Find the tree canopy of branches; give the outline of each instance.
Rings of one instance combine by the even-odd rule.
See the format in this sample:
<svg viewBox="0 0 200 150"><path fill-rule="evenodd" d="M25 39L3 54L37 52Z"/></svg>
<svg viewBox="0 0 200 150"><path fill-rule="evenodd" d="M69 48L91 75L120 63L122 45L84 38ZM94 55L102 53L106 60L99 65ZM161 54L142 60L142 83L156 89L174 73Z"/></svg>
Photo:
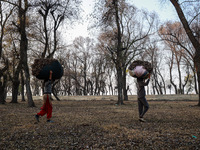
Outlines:
<svg viewBox="0 0 200 150"><path fill-rule="evenodd" d="M105 55L109 56L112 61L115 65L117 72L117 76L118 100L118 104L123 104L123 99L127 100L126 77L126 69L130 62L137 57L141 53L145 52L145 44L148 40L149 36L153 33L153 31L155 20L155 14L149 14L143 11L138 10L132 5L123 0L111 0L107 1L101 0L97 4L95 12L99 12L99 14L94 13L100 16L100 20L98 24L102 29L101 33L99 37L100 46ZM103 12L102 10L103 7Z"/></svg>

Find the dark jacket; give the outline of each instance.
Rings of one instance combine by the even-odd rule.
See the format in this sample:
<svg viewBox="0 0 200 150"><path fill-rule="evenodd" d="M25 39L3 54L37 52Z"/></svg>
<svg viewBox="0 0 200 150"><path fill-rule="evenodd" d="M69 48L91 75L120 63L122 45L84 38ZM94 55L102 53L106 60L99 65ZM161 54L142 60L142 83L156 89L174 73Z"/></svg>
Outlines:
<svg viewBox="0 0 200 150"><path fill-rule="evenodd" d="M138 77L137 82L137 92L138 98L146 97L145 96L146 94L144 86L147 86L148 85L150 80L149 79L145 82L143 79L139 79Z"/></svg>

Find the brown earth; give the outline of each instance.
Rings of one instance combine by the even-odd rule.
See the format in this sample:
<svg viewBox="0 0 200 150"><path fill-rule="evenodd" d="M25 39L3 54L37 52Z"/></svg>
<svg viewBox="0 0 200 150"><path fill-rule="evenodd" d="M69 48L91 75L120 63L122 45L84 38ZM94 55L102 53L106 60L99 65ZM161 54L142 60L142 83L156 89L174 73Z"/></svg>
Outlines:
<svg viewBox="0 0 200 150"><path fill-rule="evenodd" d="M198 103L195 101L190 102L188 101L149 101L150 108L145 116L146 122L142 123L138 121L137 101L131 101L125 102L125 105L119 106L115 105L115 101L63 101L53 101L53 123L46 123L46 116L40 117L40 122L36 124L34 116L41 109L39 109L42 104L42 100L37 100L35 103L37 107L33 108L28 108L26 102L21 102L17 104L6 103L5 105L0 105L0 150L29 149L53 149L62 149L66 150L77 149L115 149L120 150L125 149L129 150L134 149L159 149L157 150L168 149L189 149L193 150L200 149L200 107L194 106Z"/></svg>

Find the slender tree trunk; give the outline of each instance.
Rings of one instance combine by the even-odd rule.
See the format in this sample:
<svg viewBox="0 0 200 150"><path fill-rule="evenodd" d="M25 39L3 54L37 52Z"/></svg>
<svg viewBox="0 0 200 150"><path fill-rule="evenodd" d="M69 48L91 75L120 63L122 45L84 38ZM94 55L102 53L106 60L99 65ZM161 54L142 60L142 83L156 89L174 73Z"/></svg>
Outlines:
<svg viewBox="0 0 200 150"><path fill-rule="evenodd" d="M71 78L72 77L68 76L68 90L67 91L68 95L71 95Z"/></svg>
<svg viewBox="0 0 200 150"><path fill-rule="evenodd" d="M199 100L197 105L200 106L200 61L199 63L200 57L200 52L198 55L196 52L196 56L194 60L195 60L195 65L197 73L198 85L198 94Z"/></svg>
<svg viewBox="0 0 200 150"><path fill-rule="evenodd" d="M161 78L163 85L165 95L166 93L166 87L164 79L161 73L160 72L159 70L159 74Z"/></svg>
<svg viewBox="0 0 200 150"><path fill-rule="evenodd" d="M8 81L7 76L7 71L9 67L8 66L8 60L6 60L5 67L2 69L0 69L0 104L4 104L6 102L6 98L7 92L6 94L7 88L7 79Z"/></svg>
<svg viewBox="0 0 200 150"><path fill-rule="evenodd" d="M21 69L22 71L22 67L21 63L22 65L21 59L19 62L16 70L14 69L13 68L13 72L14 76L13 74L12 85L12 98L11 103L17 103L18 99L18 98L17 95L18 97L19 87L20 81L19 80L19 76ZM12 67L14 68L14 66Z"/></svg>
<svg viewBox="0 0 200 150"><path fill-rule="evenodd" d="M25 78L26 86L26 90L28 102L28 106L31 107L35 107L34 101L33 101L31 89L30 82L30 76L28 68L26 67L25 75L26 79Z"/></svg>
<svg viewBox="0 0 200 150"><path fill-rule="evenodd" d="M118 82L117 80L118 86L118 100L117 104L120 105L124 104L123 101L122 88L123 90L122 84L123 80L122 79L122 71L120 67L117 67L117 76Z"/></svg>
<svg viewBox="0 0 200 150"><path fill-rule="evenodd" d="M34 87L33 96L35 96L39 95L39 85L38 87L39 83L39 80L35 79L37 80L34 79Z"/></svg>
<svg viewBox="0 0 200 150"><path fill-rule="evenodd" d="M194 88L197 95L198 93L198 89L197 84L198 84L197 80L197 76L195 71L193 69L194 79Z"/></svg>
<svg viewBox="0 0 200 150"><path fill-rule="evenodd" d="M155 91L156 91L159 96L160 94L160 92L159 92L156 80L156 78L154 78L154 85ZM155 76L154 75L154 77L155 77Z"/></svg>
<svg viewBox="0 0 200 150"><path fill-rule="evenodd" d="M170 81L171 85L173 85L175 92L175 94L178 94L178 92L176 84L173 82L173 81L171 73L172 74L170 71Z"/></svg>
<svg viewBox="0 0 200 150"><path fill-rule="evenodd" d="M179 94L185 94L183 93L182 84L182 77L180 69L180 64L177 59L178 70L179 80Z"/></svg>
<svg viewBox="0 0 200 150"><path fill-rule="evenodd" d="M200 71L197 73L197 76L198 76L198 87L200 87ZM198 97L199 97L198 106L200 106L200 92L198 91ZM200 67L200 66L199 66ZM199 88L200 89L200 88Z"/></svg>
<svg viewBox="0 0 200 150"><path fill-rule="evenodd" d="M87 95L87 89L86 91L87 87L87 67L85 63L84 65L83 75L84 77L84 84L83 91L84 95Z"/></svg>
<svg viewBox="0 0 200 150"><path fill-rule="evenodd" d="M19 86L20 82L18 78L15 77L13 80L12 89L12 98L11 103L18 103L17 99L18 101L18 96L17 98L18 94L19 90L18 92L19 88Z"/></svg>
<svg viewBox="0 0 200 150"><path fill-rule="evenodd" d="M8 76L4 74L4 81L3 85L4 89L4 102L6 102L7 94L7 86L8 80Z"/></svg>
<svg viewBox="0 0 200 150"><path fill-rule="evenodd" d="M160 90L159 84L157 80L158 80L157 77L157 72L155 68L153 73L154 79L153 77L154 81L154 90L158 93L156 94L160 95L160 91L159 88Z"/></svg>
<svg viewBox="0 0 200 150"><path fill-rule="evenodd" d="M56 100L60 101L59 97L57 95L57 91L55 89L56 84L60 81L58 79L57 81L53 83L52 90L52 92L54 96L56 99Z"/></svg>
<svg viewBox="0 0 200 150"><path fill-rule="evenodd" d="M6 92L7 80L7 76L5 73L3 76L3 81L4 82L0 81L0 104L5 104L6 100Z"/></svg>
<svg viewBox="0 0 200 150"><path fill-rule="evenodd" d="M175 90L175 94L177 94L178 93L176 84L173 82L172 71L173 66L174 62L173 63L174 58L174 54L172 52L172 59L170 63L171 63L169 66L170 71L169 69L170 73L170 82L172 86L173 86Z"/></svg>
<svg viewBox="0 0 200 150"><path fill-rule="evenodd" d="M128 97L126 85L126 70L124 70L123 73L123 96L125 101L128 101Z"/></svg>
<svg viewBox="0 0 200 150"><path fill-rule="evenodd" d="M153 81L152 79L152 81L153 93L154 96L155 94L155 87Z"/></svg>
<svg viewBox="0 0 200 150"><path fill-rule="evenodd" d="M41 13L42 17L43 17L44 25L45 40L45 46L44 50L42 54L42 58L45 58L46 53L48 49L49 43L48 35L47 24L47 16L49 12L49 8L46 9L44 14Z"/></svg>
<svg viewBox="0 0 200 150"><path fill-rule="evenodd" d="M4 99L4 87L2 85L0 85L0 104L5 104L5 99ZM0 83L1 84L1 83Z"/></svg>
<svg viewBox="0 0 200 150"><path fill-rule="evenodd" d="M25 101L24 90L24 80L23 71L21 69L21 95L22 101Z"/></svg>

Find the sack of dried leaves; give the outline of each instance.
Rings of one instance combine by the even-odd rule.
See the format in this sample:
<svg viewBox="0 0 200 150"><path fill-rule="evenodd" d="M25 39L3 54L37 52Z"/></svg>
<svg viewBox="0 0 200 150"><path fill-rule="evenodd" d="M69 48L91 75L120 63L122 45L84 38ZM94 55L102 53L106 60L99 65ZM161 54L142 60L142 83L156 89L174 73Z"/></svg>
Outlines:
<svg viewBox="0 0 200 150"><path fill-rule="evenodd" d="M53 71L52 78L53 80L58 79L60 79L62 77L63 73L63 69L61 65L58 61L59 60L53 59L35 59L34 62L31 67L32 67L32 75L39 79L40 79L44 80L49 78L49 73L51 69Z"/></svg>

